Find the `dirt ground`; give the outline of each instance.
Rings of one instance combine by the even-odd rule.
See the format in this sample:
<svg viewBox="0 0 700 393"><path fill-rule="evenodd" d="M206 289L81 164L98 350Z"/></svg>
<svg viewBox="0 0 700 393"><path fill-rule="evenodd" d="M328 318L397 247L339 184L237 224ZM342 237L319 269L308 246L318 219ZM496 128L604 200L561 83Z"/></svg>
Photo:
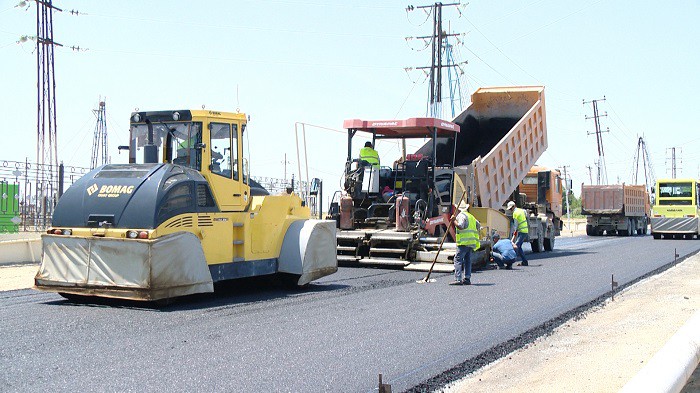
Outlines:
<svg viewBox="0 0 700 393"><path fill-rule="evenodd" d="M442 390L450 393L483 392L606 392L619 391L700 307L700 255L696 255L661 273L627 288L616 295L614 301L608 301L579 320L571 320L555 330L552 335L539 339L532 345L514 352Z"/></svg>
<svg viewBox="0 0 700 393"><path fill-rule="evenodd" d="M35 284L33 280L38 270L38 264L27 264L23 265L0 265L0 291L4 291L28 288L32 287Z"/></svg>

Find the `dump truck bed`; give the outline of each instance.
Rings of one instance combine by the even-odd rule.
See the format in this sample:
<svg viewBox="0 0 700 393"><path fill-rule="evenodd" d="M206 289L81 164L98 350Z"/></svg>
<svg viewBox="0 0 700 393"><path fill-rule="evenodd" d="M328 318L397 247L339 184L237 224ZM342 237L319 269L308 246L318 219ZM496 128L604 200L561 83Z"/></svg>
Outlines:
<svg viewBox="0 0 700 393"><path fill-rule="evenodd" d="M452 121L461 127L454 145L451 140L442 137L438 140L436 153L438 164L448 164L447 159L452 157L453 148L456 153L455 166L474 166L474 179L473 186L482 207L500 209L547 147L544 86L525 86L523 87L501 87L481 88L472 93L472 104ZM417 153L429 154L432 152L432 146L426 144ZM473 184L469 179L465 179L464 184Z"/></svg>
<svg viewBox="0 0 700 393"><path fill-rule="evenodd" d="M582 213L586 215L624 215L628 217L642 217L649 214L648 195L644 185L630 185L618 184L616 185L582 185L581 204L582 202Z"/></svg>

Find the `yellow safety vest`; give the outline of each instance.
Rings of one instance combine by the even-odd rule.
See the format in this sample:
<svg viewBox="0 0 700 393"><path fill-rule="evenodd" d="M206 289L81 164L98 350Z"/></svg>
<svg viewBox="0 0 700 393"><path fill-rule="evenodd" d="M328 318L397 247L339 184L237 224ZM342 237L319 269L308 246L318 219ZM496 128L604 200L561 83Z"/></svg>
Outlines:
<svg viewBox="0 0 700 393"><path fill-rule="evenodd" d="M525 210L520 208L515 208L513 212L513 218L516 224L517 232L527 234L529 230L528 225L527 214Z"/></svg>
<svg viewBox="0 0 700 393"><path fill-rule="evenodd" d="M379 167L380 165L379 156L377 151L370 147L363 147L360 151L360 160L363 160L375 167Z"/></svg>
<svg viewBox="0 0 700 393"><path fill-rule="evenodd" d="M479 235L476 223L477 221L473 215L466 211L462 212L467 216L468 224L465 229L454 228L456 229L456 241L457 245L462 246L466 246L470 247L474 250L478 250L480 246Z"/></svg>

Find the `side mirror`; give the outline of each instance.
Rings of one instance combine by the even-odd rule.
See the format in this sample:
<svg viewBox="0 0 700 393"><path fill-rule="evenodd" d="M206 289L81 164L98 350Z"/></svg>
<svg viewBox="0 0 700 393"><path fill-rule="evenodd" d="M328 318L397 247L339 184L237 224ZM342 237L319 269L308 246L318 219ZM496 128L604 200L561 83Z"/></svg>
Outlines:
<svg viewBox="0 0 700 393"><path fill-rule="evenodd" d="M204 149L206 148L206 144L202 143L196 143L194 146L195 149L199 150Z"/></svg>

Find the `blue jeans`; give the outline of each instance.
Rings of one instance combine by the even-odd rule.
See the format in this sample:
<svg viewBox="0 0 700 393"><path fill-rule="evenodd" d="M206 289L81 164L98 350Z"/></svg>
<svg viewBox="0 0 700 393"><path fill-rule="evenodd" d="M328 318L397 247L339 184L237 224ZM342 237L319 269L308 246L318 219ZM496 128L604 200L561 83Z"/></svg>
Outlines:
<svg viewBox="0 0 700 393"><path fill-rule="evenodd" d="M492 256L494 260L499 267L499 268L503 268L505 265L503 264L507 264L511 265L516 261L514 260L509 260L504 258L500 253L496 252L492 252Z"/></svg>
<svg viewBox="0 0 700 393"><path fill-rule="evenodd" d="M520 255L521 261L522 262L526 263L528 262L524 254L522 247L523 242L527 240L529 234L525 233L521 233L519 231L515 242L517 246L516 252L519 257Z"/></svg>
<svg viewBox="0 0 700 393"><path fill-rule="evenodd" d="M457 245L457 253L454 258L455 276L455 280L461 282L463 278L466 279L470 279L471 275L472 266L471 259L472 247Z"/></svg>

